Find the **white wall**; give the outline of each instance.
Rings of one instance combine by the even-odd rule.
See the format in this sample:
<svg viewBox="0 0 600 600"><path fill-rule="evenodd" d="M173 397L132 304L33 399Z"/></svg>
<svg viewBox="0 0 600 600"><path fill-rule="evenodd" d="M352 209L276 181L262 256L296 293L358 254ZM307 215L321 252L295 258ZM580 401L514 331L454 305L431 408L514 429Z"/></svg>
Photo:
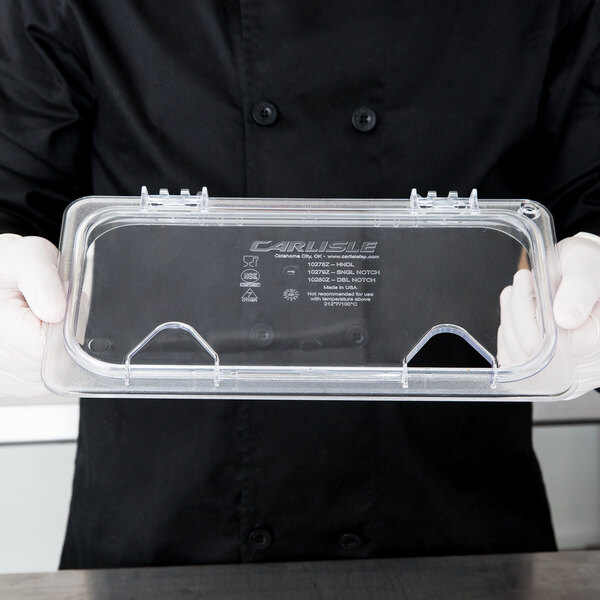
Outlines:
<svg viewBox="0 0 600 600"><path fill-rule="evenodd" d="M557 541L561 549L573 549L600 548L600 424L599 425L539 426L534 429L534 443L542 469L550 502Z"/></svg>
<svg viewBox="0 0 600 600"><path fill-rule="evenodd" d="M48 571L57 568L67 520L76 445L72 442L53 444L49 443L32 445L0 445L0 573Z"/></svg>

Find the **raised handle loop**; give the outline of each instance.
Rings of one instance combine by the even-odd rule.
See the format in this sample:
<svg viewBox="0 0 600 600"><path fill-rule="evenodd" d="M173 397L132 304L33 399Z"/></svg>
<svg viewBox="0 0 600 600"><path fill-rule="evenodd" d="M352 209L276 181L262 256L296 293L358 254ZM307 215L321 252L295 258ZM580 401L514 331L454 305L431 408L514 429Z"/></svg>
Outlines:
<svg viewBox="0 0 600 600"><path fill-rule="evenodd" d="M219 372L220 366L220 362L218 354L204 338L198 333L196 329L186 323L174 321L172 322L166 322L156 327L127 354L124 363L126 371L125 378L125 384L129 385L131 377L131 361L136 354L141 350L155 337L160 333L166 330L182 330L189 334L211 357L214 362L214 378L215 386L219 386L220 377Z"/></svg>
<svg viewBox="0 0 600 600"><path fill-rule="evenodd" d="M446 323L436 325L427 331L403 359L403 374L402 379L404 388L408 388L408 364L430 339L437 335L444 333L448 333L456 335L463 339L486 360L490 363L492 369L491 388L495 387L497 376L497 363L496 358L465 329L463 327L453 324Z"/></svg>

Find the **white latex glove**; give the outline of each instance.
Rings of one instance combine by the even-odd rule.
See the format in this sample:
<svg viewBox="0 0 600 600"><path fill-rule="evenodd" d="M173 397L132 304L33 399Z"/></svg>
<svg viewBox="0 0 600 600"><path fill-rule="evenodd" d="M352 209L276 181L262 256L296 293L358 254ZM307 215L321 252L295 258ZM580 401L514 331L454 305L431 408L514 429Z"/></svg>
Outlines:
<svg viewBox="0 0 600 600"><path fill-rule="evenodd" d="M39 237L23 237L13 234L1 234L0 239L0 396L20 398L39 396L49 394L41 379L41 366L45 335L44 322L53 323L62 320L66 306L65 295L57 271L58 250L50 241Z"/></svg>
<svg viewBox="0 0 600 600"><path fill-rule="evenodd" d="M600 237L587 233L581 233L563 240L557 245L562 274L562 279L554 301L554 317L558 326L571 331L571 349L578 376L578 386L568 397L574 398L592 389L600 387ZM522 363L535 354L543 343L536 315L536 302L532 275L529 270L523 269L514 274L513 285L504 289L500 297L501 323L498 332L498 362L502 367Z"/></svg>

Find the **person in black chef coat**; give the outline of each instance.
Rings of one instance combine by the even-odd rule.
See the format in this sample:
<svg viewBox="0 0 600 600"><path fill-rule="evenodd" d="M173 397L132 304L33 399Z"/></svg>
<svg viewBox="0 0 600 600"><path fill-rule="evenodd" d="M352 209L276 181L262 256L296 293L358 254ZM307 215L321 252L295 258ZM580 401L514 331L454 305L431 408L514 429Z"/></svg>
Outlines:
<svg viewBox="0 0 600 600"><path fill-rule="evenodd" d="M9 0L0 6L0 231L57 240L63 211L71 200L90 194L133 195L141 186L198 189L205 185L216 196L297 197L405 197L411 188L467 191L476 186L484 198L534 198L552 209L559 238L583 231L600 234L600 4L590 0L486 3L298 0L281 3L222 0L200 2L43 0ZM75 568L553 550L555 543L543 482L531 442L530 404L379 403L83 399L72 501L61 567Z"/></svg>

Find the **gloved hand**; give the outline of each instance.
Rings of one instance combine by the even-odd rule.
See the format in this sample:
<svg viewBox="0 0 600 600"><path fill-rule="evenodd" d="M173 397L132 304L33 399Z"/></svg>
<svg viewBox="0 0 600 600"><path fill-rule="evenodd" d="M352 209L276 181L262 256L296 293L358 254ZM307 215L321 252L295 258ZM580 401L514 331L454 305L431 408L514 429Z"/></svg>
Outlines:
<svg viewBox="0 0 600 600"><path fill-rule="evenodd" d="M575 236L563 240L557 245L562 274L562 279L554 301L554 317L558 326L571 331L571 348L579 382L576 389L568 396L574 398L600 386L600 237L587 233L580 233ZM532 275L529 270L523 269L514 274L513 285L504 289L500 297L501 323L498 332L498 362L502 367L522 363L538 351L542 343L542 338L536 315L536 302Z"/></svg>
<svg viewBox="0 0 600 600"><path fill-rule="evenodd" d="M66 304L65 294L57 272L58 251L52 243L40 237L23 237L13 234L1 234L0 239L0 396L20 398L40 396L48 393L41 380L41 365L45 336L44 322L59 322L64 316Z"/></svg>

